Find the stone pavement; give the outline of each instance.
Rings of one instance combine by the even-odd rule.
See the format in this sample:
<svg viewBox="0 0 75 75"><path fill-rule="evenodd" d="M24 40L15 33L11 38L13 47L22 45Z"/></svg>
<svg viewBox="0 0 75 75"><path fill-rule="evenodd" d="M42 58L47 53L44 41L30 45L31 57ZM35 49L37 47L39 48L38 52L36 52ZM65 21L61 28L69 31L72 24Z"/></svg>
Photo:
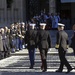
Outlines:
<svg viewBox="0 0 75 75"><path fill-rule="evenodd" d="M38 50L36 52L35 60L35 64L34 69L29 69L29 65L30 65L28 54L28 50L25 49L15 53L14 55L12 52L11 57L4 59L0 61L0 75L7 75L11 74L12 75L17 75L15 74L20 75L25 75L23 74L28 75L32 75L30 74L35 75L39 75L37 74L42 75L53 75L51 74L55 75L60 74L58 75L62 74L60 75L65 75L66 70L67 71L65 66L63 72L64 73L56 73L54 72L58 69L59 65L59 61L60 63L57 50L54 48L52 48L52 49L48 51L47 62L48 67L47 72L43 73L40 68L41 64L40 56ZM75 57L73 56L72 49L69 48L68 52L67 53L66 57L70 63L72 67L75 67ZM68 74L70 75L74 75L75 74L75 70L74 70L70 73Z"/></svg>

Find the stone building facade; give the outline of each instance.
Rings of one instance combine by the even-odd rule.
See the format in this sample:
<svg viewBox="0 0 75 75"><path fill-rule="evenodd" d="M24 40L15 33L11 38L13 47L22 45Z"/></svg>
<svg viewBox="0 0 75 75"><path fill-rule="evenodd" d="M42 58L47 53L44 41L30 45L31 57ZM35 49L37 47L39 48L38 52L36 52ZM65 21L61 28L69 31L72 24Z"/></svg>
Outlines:
<svg viewBox="0 0 75 75"><path fill-rule="evenodd" d="M24 21L25 22L27 17L27 13L29 16L30 14L28 14L28 10L29 10L28 7L27 2L30 0L0 0L0 27L7 25L8 27L11 23L16 22L20 22ZM54 12L55 12L55 2L54 4L55 0L48 0L49 4L49 7L48 7L51 13ZM8 6L9 1L11 1L11 4L9 5ZM37 0L38 2L43 0ZM42 3L42 2L41 1L41 3ZM52 10L52 11L51 12L51 10ZM29 11L29 12L30 12L31 11Z"/></svg>
<svg viewBox="0 0 75 75"><path fill-rule="evenodd" d="M0 0L0 26L3 26L7 25L7 26L12 23L15 22L23 21L23 15L24 17L23 12L23 7L25 9L23 6L23 1L25 0L13 0L11 4L12 5L8 5L7 0Z"/></svg>
<svg viewBox="0 0 75 75"><path fill-rule="evenodd" d="M24 21L25 23L28 18L29 16L30 18L31 14L35 14L37 11L38 13L43 9L44 11L44 9L49 11L46 12L54 13L59 12L62 16L64 12L66 16L68 14L72 17L70 17L73 23L74 23L75 18L75 14L73 13L75 13L74 6L75 8L75 3L68 3L70 4L66 3L61 3L61 0L4 0L0 0L0 27L7 25L8 27L11 23L16 22L21 22ZM68 9L69 12L68 13L66 12ZM11 1L10 5L11 4L10 6L9 3Z"/></svg>

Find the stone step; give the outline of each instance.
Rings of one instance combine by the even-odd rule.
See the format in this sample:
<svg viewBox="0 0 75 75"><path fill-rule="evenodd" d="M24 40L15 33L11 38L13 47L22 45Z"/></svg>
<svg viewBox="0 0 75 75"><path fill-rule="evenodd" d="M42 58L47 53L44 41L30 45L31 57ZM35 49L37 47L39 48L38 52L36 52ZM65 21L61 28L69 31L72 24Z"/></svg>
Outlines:
<svg viewBox="0 0 75 75"><path fill-rule="evenodd" d="M18 52L12 53L11 54L12 57L14 54L14 56L19 55L28 55L28 50L26 49L24 49L19 51ZM53 55L58 55L58 49L52 48L50 49L52 50L48 50L48 54ZM73 55L73 49L69 48L67 51L67 55ZM39 50L37 49L35 53L37 55L39 55Z"/></svg>
<svg viewBox="0 0 75 75"><path fill-rule="evenodd" d="M59 60L47 60L47 63L59 63L61 61ZM19 62L26 61L26 62L30 62L29 58L28 60L19 60ZM73 63L75 63L75 60L70 60L69 58L68 62ZM36 58L35 63L40 63L41 61L42 60L37 60ZM9 60L9 62L10 62L10 61Z"/></svg>
<svg viewBox="0 0 75 75"><path fill-rule="evenodd" d="M29 67L30 63L29 59L25 59L29 57L23 56L11 56L11 57L4 59L0 61L0 68L3 67L3 68L12 67L24 67L22 66L26 67ZM56 58L54 59L52 59L48 58L47 61L48 68L49 66L54 67L54 66L58 67L60 63L60 60ZM72 57L68 57L68 59L69 63L73 66L75 66L75 58L71 56ZM41 66L41 60L39 59L35 59L35 67Z"/></svg>
<svg viewBox="0 0 75 75"><path fill-rule="evenodd" d="M33 75L32 73L35 73L34 75L36 75L37 72L39 74L40 72L42 72L42 74L39 75L44 75L45 73L46 75L50 75L50 74L52 72L52 73L55 73L55 75L59 74L58 75L65 75L64 72L66 72L67 71L67 69L65 69L63 70L63 73L56 73L55 71L57 70L57 68L54 69L47 69L47 71L46 72L44 72L44 74L43 74L42 70L38 68L38 69L37 68L34 68L34 69L25 69L24 67L22 70L21 68L11 68L11 69L10 68L9 69L6 68L6 69L0 69L1 72L3 71L3 72L11 72L11 73L14 72L15 73L15 72L18 72L21 73L21 72L25 72L26 73L26 72L29 73L29 75L31 75L31 74ZM72 74L71 75L75 75L73 73L75 73L75 69L74 69L71 71ZM49 74L46 74L46 73L49 73ZM27 75L28 75L28 74Z"/></svg>

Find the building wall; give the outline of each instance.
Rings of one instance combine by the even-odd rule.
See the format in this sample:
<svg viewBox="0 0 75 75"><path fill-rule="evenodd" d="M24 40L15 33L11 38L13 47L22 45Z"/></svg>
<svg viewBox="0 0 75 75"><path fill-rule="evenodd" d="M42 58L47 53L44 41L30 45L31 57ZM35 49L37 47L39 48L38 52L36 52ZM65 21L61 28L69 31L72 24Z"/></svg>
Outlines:
<svg viewBox="0 0 75 75"><path fill-rule="evenodd" d="M56 0L49 0L49 12L51 13L55 13L56 11Z"/></svg>
<svg viewBox="0 0 75 75"><path fill-rule="evenodd" d="M13 0L13 1L12 5L10 9L7 8L7 5L6 0L0 0L0 27L7 25L8 27L11 23L16 22L21 22L26 20L26 0ZM49 6L50 10L49 8L50 13L55 13L56 9L55 8L55 0L49 0Z"/></svg>
<svg viewBox="0 0 75 75"><path fill-rule="evenodd" d="M72 3L71 6L71 15L72 25L75 24L75 3Z"/></svg>
<svg viewBox="0 0 75 75"><path fill-rule="evenodd" d="M7 8L7 5L6 0L0 0L0 27L3 26L7 25L8 27L11 23L16 22L22 22L23 20L23 8L24 10L23 5L23 1L25 0L13 0L13 2L11 8Z"/></svg>

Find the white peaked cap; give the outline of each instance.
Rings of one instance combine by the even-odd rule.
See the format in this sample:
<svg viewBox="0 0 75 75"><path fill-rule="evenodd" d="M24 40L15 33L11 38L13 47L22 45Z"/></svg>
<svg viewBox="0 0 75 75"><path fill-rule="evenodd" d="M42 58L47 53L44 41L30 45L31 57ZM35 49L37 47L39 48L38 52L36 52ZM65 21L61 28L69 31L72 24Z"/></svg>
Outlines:
<svg viewBox="0 0 75 75"><path fill-rule="evenodd" d="M22 22L20 23L23 25L26 23Z"/></svg>
<svg viewBox="0 0 75 75"><path fill-rule="evenodd" d="M40 26L46 26L46 23L40 23Z"/></svg>
<svg viewBox="0 0 75 75"><path fill-rule="evenodd" d="M37 24L31 23L30 22L29 26L35 26Z"/></svg>
<svg viewBox="0 0 75 75"><path fill-rule="evenodd" d="M66 26L64 24L60 23L58 23L58 26Z"/></svg>

